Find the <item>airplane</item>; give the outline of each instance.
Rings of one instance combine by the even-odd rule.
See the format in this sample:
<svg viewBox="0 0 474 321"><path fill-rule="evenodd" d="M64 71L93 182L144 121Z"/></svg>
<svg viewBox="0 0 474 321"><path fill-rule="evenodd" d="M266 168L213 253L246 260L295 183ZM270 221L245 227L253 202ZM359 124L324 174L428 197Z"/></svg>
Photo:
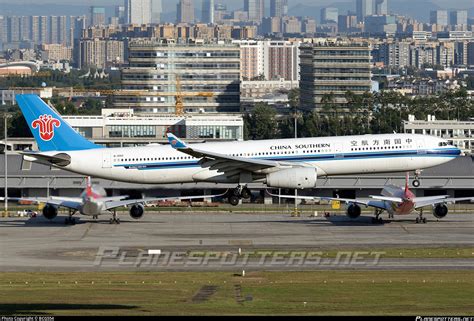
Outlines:
<svg viewBox="0 0 474 321"><path fill-rule="evenodd" d="M109 224L120 224L120 220L117 215L116 209L120 207L132 205L129 210L129 214L133 219L137 220L143 217L145 210L143 204L148 202L152 202L170 200L187 200L209 198L222 196L225 194L219 195L192 196L155 198L129 199L127 195L107 197L104 189L100 187L92 185L90 176L87 180L86 188L79 197L51 197L45 198L41 197L9 198L7 200L28 201L45 204L42 211L44 217L51 221L58 216L58 208L61 207L69 209L69 215L65 220L65 224L75 225L75 220L72 216L78 213L87 216L92 216L95 220L100 214L111 213L112 217ZM6 198L0 198L3 202Z"/></svg>
<svg viewBox="0 0 474 321"><path fill-rule="evenodd" d="M444 218L448 213L448 209L447 204L452 204L463 201L473 201L474 197L452 198L447 195L432 196L424 197L416 197L414 193L409 189L409 175L407 172L405 188L393 185L388 185L384 187L380 195L370 195L370 199L359 199L323 197L302 196L282 195L267 193L274 197L293 199L315 200L338 201L347 204L346 215L350 218L355 220L361 216L361 206L370 207L375 208L375 216L372 220L372 223L383 223L383 219L379 217L385 210L391 219L396 215L408 215L417 212L418 216L415 221L417 223L426 223L427 219L423 215L423 207L433 206L433 215L438 219Z"/></svg>
<svg viewBox="0 0 474 321"><path fill-rule="evenodd" d="M125 182L146 184L187 183L205 182L235 184L238 186L228 195L229 204L237 206L242 198L250 198L249 183L261 183L270 188L285 188L296 189L315 188L319 177L336 175L409 171L415 171L415 183L419 185L418 174L420 170L445 163L461 155L461 151L444 140L436 137L413 134L393 134L326 137L234 142L210 142L188 145L171 133L167 134L170 145L152 145L140 147L108 148L92 143L74 130L59 114L36 95L22 94L16 96L16 100L39 146L39 151L22 151L24 159L56 167L83 175Z"/></svg>

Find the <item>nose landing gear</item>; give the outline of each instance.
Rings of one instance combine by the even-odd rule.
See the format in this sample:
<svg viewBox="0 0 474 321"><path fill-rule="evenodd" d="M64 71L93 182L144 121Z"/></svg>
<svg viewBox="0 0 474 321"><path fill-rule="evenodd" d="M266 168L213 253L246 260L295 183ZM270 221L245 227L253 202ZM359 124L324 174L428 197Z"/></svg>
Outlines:
<svg viewBox="0 0 474 321"><path fill-rule="evenodd" d="M421 185L419 178L419 177L421 174L422 170L416 170L415 173L414 179L412 183L413 187L417 188L418 187Z"/></svg>

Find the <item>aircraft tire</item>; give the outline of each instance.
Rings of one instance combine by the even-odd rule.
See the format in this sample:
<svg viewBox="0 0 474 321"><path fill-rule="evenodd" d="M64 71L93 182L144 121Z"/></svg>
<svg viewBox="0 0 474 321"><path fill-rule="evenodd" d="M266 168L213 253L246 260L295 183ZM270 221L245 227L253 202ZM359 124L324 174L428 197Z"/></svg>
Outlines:
<svg viewBox="0 0 474 321"><path fill-rule="evenodd" d="M240 198L234 195L231 195L228 199L229 203L233 206L237 206L239 204L240 200Z"/></svg>
<svg viewBox="0 0 474 321"><path fill-rule="evenodd" d="M418 179L414 179L416 180L413 180L412 185L417 188L418 187L421 185L420 181Z"/></svg>

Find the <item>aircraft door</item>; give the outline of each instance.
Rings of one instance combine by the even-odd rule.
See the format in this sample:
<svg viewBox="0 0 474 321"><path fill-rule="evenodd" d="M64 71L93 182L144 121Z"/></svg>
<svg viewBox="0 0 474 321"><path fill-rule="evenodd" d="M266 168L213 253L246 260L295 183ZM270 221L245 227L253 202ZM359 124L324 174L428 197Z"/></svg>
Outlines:
<svg viewBox="0 0 474 321"><path fill-rule="evenodd" d="M335 157L336 159L343 158L344 158L343 142L336 142L334 146L334 151Z"/></svg>
<svg viewBox="0 0 474 321"><path fill-rule="evenodd" d="M110 168L112 167L111 156L111 151L110 151L106 149L103 152L102 168Z"/></svg>
<svg viewBox="0 0 474 321"><path fill-rule="evenodd" d="M426 154L425 144L424 139L417 139L416 143L417 149L417 153L420 154Z"/></svg>

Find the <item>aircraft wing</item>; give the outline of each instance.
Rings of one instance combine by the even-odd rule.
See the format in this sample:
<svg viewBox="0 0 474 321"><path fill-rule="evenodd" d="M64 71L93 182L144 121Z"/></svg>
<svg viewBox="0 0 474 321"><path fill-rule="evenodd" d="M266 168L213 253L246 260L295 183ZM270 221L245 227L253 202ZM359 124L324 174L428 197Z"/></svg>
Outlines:
<svg viewBox="0 0 474 321"><path fill-rule="evenodd" d="M473 201L474 197L454 198L445 197L443 198L432 199L417 201L415 203L415 209L421 208L426 206L430 206L440 204L454 204L458 202L467 201Z"/></svg>
<svg viewBox="0 0 474 321"><path fill-rule="evenodd" d="M258 172L266 169L275 168L279 169L295 167L300 165L292 163L273 161L258 159L252 159L227 155L213 152L205 151L191 147L187 145L173 134L168 133L167 136L171 146L181 152L197 158L201 158L199 164L204 168L208 168L211 170L217 170L229 177L239 174L241 171Z"/></svg>
<svg viewBox="0 0 474 321"><path fill-rule="evenodd" d="M49 204L54 205L59 207L63 207L76 210L79 210L81 205L82 205L82 199L76 198L78 199L65 197L63 198L59 197L55 197L45 198L38 197L36 198L8 198L8 200L17 201L28 201L32 202ZM4 198L0 198L0 200L4 201Z"/></svg>
<svg viewBox="0 0 474 321"><path fill-rule="evenodd" d="M124 206L139 204L142 204L148 202L166 201L173 200L186 200L199 199L208 198L221 197L227 194L227 190L226 193L221 194L217 195L210 195L192 196L170 197L152 198L134 199L130 200L112 201L105 202L106 210L108 210Z"/></svg>
<svg viewBox="0 0 474 321"><path fill-rule="evenodd" d="M283 195L273 194L266 191L270 196L283 198L294 199L314 200L319 201L323 200L328 201L339 201L346 204L355 204L387 210L387 207L384 201L372 200L354 199L342 198L338 198L310 196L305 196Z"/></svg>

